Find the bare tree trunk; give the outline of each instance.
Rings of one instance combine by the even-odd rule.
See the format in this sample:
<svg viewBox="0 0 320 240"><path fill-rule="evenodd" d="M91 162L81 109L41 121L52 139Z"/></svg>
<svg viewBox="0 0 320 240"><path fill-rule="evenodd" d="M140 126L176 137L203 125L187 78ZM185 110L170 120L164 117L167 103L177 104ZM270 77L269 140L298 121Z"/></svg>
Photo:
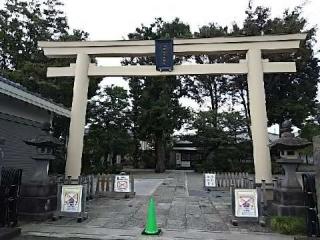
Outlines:
<svg viewBox="0 0 320 240"><path fill-rule="evenodd" d="M246 120L246 123L249 137L252 141L251 125L250 127L251 120L249 104L249 101L248 90L246 95L245 97L244 89L241 89L240 92L241 101L244 108Z"/></svg>
<svg viewBox="0 0 320 240"><path fill-rule="evenodd" d="M139 164L141 156L140 147L140 143L138 139L134 136L134 145L133 160L133 165L135 168L139 168Z"/></svg>
<svg viewBox="0 0 320 240"><path fill-rule="evenodd" d="M155 140L155 144L156 160L156 167L155 172L160 173L165 172L165 144L164 137L162 136L157 136Z"/></svg>
<svg viewBox="0 0 320 240"><path fill-rule="evenodd" d="M214 127L217 127L218 124L217 123L218 105L218 98L217 93L218 95L217 85L215 81L215 79L213 79L213 83L211 84L210 82L208 85L209 95L210 93L211 108L215 115L214 118Z"/></svg>

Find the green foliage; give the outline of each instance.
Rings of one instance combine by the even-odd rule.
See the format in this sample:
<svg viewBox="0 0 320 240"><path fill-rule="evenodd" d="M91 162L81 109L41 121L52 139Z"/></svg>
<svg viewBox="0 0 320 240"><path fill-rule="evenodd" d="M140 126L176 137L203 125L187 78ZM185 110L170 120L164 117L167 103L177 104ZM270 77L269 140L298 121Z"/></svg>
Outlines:
<svg viewBox="0 0 320 240"><path fill-rule="evenodd" d="M141 155L141 163L143 164L142 167L144 168L151 169L155 168L156 164L156 163L155 159L156 160L154 152L151 150L143 151Z"/></svg>
<svg viewBox="0 0 320 240"><path fill-rule="evenodd" d="M90 128L88 136L85 137L85 142L83 162L84 164L83 171L90 171L90 169L95 172L106 172L109 168L115 164L116 155L124 156L125 155L132 152L133 144L132 138L129 133L129 128L131 124L128 113L129 104L127 91L121 87L111 86L100 90L99 95L90 101L88 108L88 116ZM108 156L111 162L107 162Z"/></svg>
<svg viewBox="0 0 320 240"><path fill-rule="evenodd" d="M309 140L310 141L312 141L312 138L315 136L320 135L320 128L319 124L316 123L312 121L306 121L301 128L301 131L300 136Z"/></svg>
<svg viewBox="0 0 320 240"><path fill-rule="evenodd" d="M109 166L109 167L105 173L114 174L119 174L122 170L123 169L122 165L114 164L116 165Z"/></svg>
<svg viewBox="0 0 320 240"><path fill-rule="evenodd" d="M304 218L298 217L285 217L275 216L271 218L271 229L274 231L284 234L292 235L299 234L304 234L306 233L306 229L305 224L306 226L305 220Z"/></svg>
<svg viewBox="0 0 320 240"><path fill-rule="evenodd" d="M156 156L156 171L161 172L165 171L165 146L170 136L176 128L178 131L189 116L189 111L179 103L179 98L187 91L183 90L182 78L175 77L142 77L128 78L130 89L130 96L132 99L132 109L131 118L133 122L133 127L132 131L135 139L144 140L154 144ZM175 18L172 22L166 22L159 18L155 20L156 21L148 26L143 25L134 32L128 35L129 39L134 40L140 40L166 38L184 38L192 36L189 26ZM136 57L123 60L123 65L148 65L155 64L155 57ZM184 58L177 57L174 64L180 64Z"/></svg>
<svg viewBox="0 0 320 240"><path fill-rule="evenodd" d="M202 26L195 34L196 37L249 36L268 34L289 34L307 32L307 40L302 42L301 47L295 54L264 54L263 58L267 58L271 61L290 62L297 62L297 72L288 74L284 73L264 74L265 84L266 100L269 125L283 122L285 118L291 118L294 125L300 127L306 118L316 114L315 109L316 104L317 84L319 80L319 69L318 60L314 55L313 46L315 42L315 27L308 28L306 19L302 15L302 7L298 6L291 11L287 10L284 12L282 17L271 18L271 9L259 6L254 9L250 1L242 28L234 23L231 29L214 23ZM195 76L199 102L205 97L209 97L211 104L211 109L217 113L219 108L225 104L234 104L242 106L247 123L247 130L250 137L250 115L246 75L228 76ZM246 56L239 54L223 54L219 55L205 55L195 57L197 63L201 64L210 63L230 63L237 62Z"/></svg>
<svg viewBox="0 0 320 240"><path fill-rule="evenodd" d="M46 70L48 66L66 66L70 64L70 60L60 59L49 59L44 56L43 51L38 48L38 41L57 41L84 40L88 38L88 33L78 30L70 31L65 14L63 11L63 3L59 0L29 0L6 0L5 7L1 9L0 22L0 74L6 77L21 84L31 91L42 94L45 97L70 107L71 105L73 83L72 79L67 79L46 78ZM95 92L98 82L93 82L90 87L89 96L92 96Z"/></svg>
<svg viewBox="0 0 320 240"><path fill-rule="evenodd" d="M202 26L194 35L198 37L250 36L268 34L287 34L307 32L307 39L301 44L301 48L294 54L264 54L264 58L270 59L270 61L291 62L297 62L297 73L289 74L264 74L265 84L268 124L281 123L287 118L291 118L294 124L302 128L302 135L310 140L319 130L318 125L304 120L309 117L317 114L316 102L317 84L319 80L319 70L318 59L314 56L313 45L315 41L315 28L307 28L307 21L302 16L302 7L296 7L292 11L286 10L281 18L271 18L271 9L259 6L254 9L250 1L242 28L234 23L231 29L214 23ZM193 97L201 104L205 98L210 100L210 111L200 112L197 116L192 128L197 129L197 134L193 140L202 150L204 158L202 164L197 166L199 170L224 171L235 171L242 169L253 171L253 164L241 164L239 159L252 159L252 150L250 124L249 96L246 75L210 76L194 76L195 85L198 90ZM218 55L206 55L194 56L197 64L229 63L238 62L246 56L239 54L222 54ZM234 105L242 107L240 115L244 117L239 122L233 113ZM247 140L237 138L237 132L229 130L241 127L241 132L247 136ZM226 105L231 106L230 113L219 113L220 109ZM221 122L221 118L230 120L224 124Z"/></svg>
<svg viewBox="0 0 320 240"><path fill-rule="evenodd" d="M318 64L318 60L314 55L313 48L315 33L315 28L307 28L307 23L306 19L302 17L302 7L295 7L292 11L286 10L281 18L270 18L271 11L267 8L258 7L254 10L250 6L247 11L247 18L243 30L246 35L275 34L288 34L306 32L308 37L301 45L300 49L294 54L288 54L266 55L265 58L269 58L272 61L293 61L297 63L297 72L293 74L265 74L266 99L269 124L278 123L282 123L287 118L291 118L294 125L300 127L306 118L315 114L315 110L317 89L317 84L319 80L319 72L320 68Z"/></svg>
<svg viewBox="0 0 320 240"><path fill-rule="evenodd" d="M251 154L252 150L252 145L246 132L246 123L244 117L238 112L225 112L217 114L213 111L206 111L204 112L199 112L197 115L193 125L196 131L196 135L190 138L194 142L200 150L203 158L201 165L197 166L198 170L203 171L250 171L251 167L240 162L244 160L252 158Z"/></svg>
<svg viewBox="0 0 320 240"><path fill-rule="evenodd" d="M68 25L66 16L63 10L63 3L59 0L6 0L4 6L0 11L0 75L21 84L29 90L68 107L71 106L73 83L73 78L53 78L47 79L46 75L47 67L52 66L68 66L75 59L50 59L44 56L43 51L38 48L38 41L59 41L86 40L89 34L81 30L75 30L71 31ZM68 128L68 120L59 118L55 118L58 122L54 122L54 131L56 136L60 136L66 133ZM89 98L95 94L99 81L91 81L88 94Z"/></svg>
<svg viewBox="0 0 320 240"><path fill-rule="evenodd" d="M47 67L52 66L68 66L75 59L50 59L44 56L43 51L38 48L38 41L65 41L86 40L89 34L81 30L70 30L63 8L63 3L59 0L6 0L4 6L0 11L0 75L5 77L22 85L32 92L38 93L47 98L71 108L73 84L73 78L52 78L48 79L46 76ZM63 117L55 116L53 122L54 135L57 137L64 136L65 140L68 133L69 120ZM63 149L62 153L57 155L58 160L52 165L52 172L60 172L64 167L64 160L65 154ZM99 81L91 81L88 93L90 99L95 94Z"/></svg>

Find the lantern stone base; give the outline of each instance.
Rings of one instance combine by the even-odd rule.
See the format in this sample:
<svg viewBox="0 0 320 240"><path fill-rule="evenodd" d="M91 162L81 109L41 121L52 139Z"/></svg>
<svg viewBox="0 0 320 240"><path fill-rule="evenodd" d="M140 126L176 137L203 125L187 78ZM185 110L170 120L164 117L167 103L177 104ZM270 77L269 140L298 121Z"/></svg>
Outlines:
<svg viewBox="0 0 320 240"><path fill-rule="evenodd" d="M280 188L282 189L278 189L274 190L274 200L271 205L271 211L273 215L282 216L305 216L306 209L304 205L304 194L301 190L301 189L296 188L292 189L284 188Z"/></svg>
<svg viewBox="0 0 320 240"><path fill-rule="evenodd" d="M37 220L42 221L53 217L54 212L56 211L57 205L57 184L45 183L47 184L25 184L21 186L21 195L19 203L19 214L20 218L30 220Z"/></svg>

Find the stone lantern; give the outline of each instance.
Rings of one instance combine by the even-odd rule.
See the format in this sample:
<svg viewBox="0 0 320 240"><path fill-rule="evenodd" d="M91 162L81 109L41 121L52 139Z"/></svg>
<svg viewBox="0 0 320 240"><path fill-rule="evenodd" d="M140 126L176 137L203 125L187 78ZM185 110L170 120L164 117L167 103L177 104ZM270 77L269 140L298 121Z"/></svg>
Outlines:
<svg viewBox="0 0 320 240"><path fill-rule="evenodd" d="M275 188L274 193L274 197L273 208L276 212L275 213L282 216L290 216L303 215L305 210L304 203L304 195L301 186L298 181L296 171L299 165L303 163L302 159L300 157L299 151L312 144L305 139L299 137L295 137L292 132L292 125L290 121L286 120L282 124L280 132L281 132L281 137L271 143L271 148L280 151L280 158L276 161L281 165L285 172L285 175L283 179L281 179L281 185Z"/></svg>
<svg viewBox="0 0 320 240"><path fill-rule="evenodd" d="M31 139L25 140L25 144L36 147L36 153L30 157L36 161L34 165L34 173L30 180L21 185L21 196L19 206L19 213L21 217L34 220L44 220L52 217L57 207L57 183L49 181L48 173L50 161L55 160L54 153L55 148L63 144L59 140L50 134L50 123L44 123L42 127L42 132L37 136Z"/></svg>
<svg viewBox="0 0 320 240"><path fill-rule="evenodd" d="M34 138L26 140L24 141L28 145L35 146L36 148L36 154L31 157L38 162L35 166L34 173L34 174L31 180L33 182L47 182L48 180L48 175L49 165L50 161L55 160L55 156L53 155L55 148L62 145L62 144L58 139L54 137L50 134L50 130L51 128L50 123L47 122L43 124L42 129L42 133Z"/></svg>

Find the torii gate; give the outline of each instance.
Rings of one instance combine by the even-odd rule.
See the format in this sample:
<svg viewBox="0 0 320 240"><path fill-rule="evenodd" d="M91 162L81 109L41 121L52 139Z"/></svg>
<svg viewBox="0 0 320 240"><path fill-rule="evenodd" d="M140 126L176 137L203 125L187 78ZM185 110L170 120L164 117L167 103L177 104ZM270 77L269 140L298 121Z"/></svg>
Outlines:
<svg viewBox="0 0 320 240"><path fill-rule="evenodd" d="M299 48L300 41L306 39L306 34L291 34L289 35L273 35L242 37L228 37L193 39L174 39L174 54L179 55L191 55L229 53L246 53L246 58L237 63L233 63L190 65L177 65L172 72L157 72L155 66L99 66L91 63L90 58L95 57L118 57L141 56L150 56L155 54L155 44L154 40L130 41L126 40L118 41L93 41L71 42L39 42L39 46L43 49L46 56L56 58L76 57L76 64L72 64L68 67L49 67L47 71L47 77L56 77L75 76L74 84L68 147L67 150L66 175L77 179L81 172L81 163L86 112L89 77L96 76L152 76L218 74L248 74L249 105L251 116L251 127L253 142L253 151L256 182L260 183L262 179L268 183L272 183L271 163L268 142L267 119L263 73L296 72L295 62L270 62L266 59L262 59L262 53L276 53L288 51Z"/></svg>

